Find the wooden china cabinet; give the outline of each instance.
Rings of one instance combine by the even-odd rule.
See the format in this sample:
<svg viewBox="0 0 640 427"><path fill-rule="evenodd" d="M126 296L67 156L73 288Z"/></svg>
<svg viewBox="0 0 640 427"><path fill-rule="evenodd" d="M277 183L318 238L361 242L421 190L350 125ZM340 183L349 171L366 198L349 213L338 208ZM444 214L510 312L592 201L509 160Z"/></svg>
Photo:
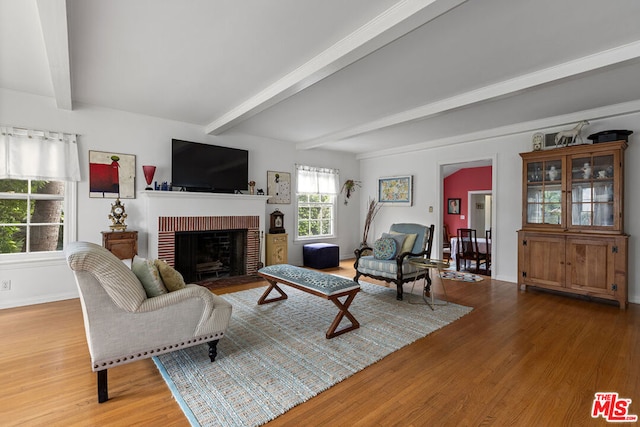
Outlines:
<svg viewBox="0 0 640 427"><path fill-rule="evenodd" d="M624 140L590 145L582 145L520 154L523 160L523 184L522 229L518 231L518 286L535 287L598 298L618 301L621 309L627 309L627 256L628 236L624 234L623 202L624 151L628 145Z"/></svg>

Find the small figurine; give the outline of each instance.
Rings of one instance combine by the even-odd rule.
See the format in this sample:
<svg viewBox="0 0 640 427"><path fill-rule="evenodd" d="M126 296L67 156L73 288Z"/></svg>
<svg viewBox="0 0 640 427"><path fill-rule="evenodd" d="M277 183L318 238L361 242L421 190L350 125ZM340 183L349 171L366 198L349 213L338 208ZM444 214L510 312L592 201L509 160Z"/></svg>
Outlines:
<svg viewBox="0 0 640 427"><path fill-rule="evenodd" d="M555 137L555 146L567 146L576 143L577 139L580 139L580 143L582 143L581 131L584 126L589 124L589 122L585 120L580 122L572 129L558 132Z"/></svg>

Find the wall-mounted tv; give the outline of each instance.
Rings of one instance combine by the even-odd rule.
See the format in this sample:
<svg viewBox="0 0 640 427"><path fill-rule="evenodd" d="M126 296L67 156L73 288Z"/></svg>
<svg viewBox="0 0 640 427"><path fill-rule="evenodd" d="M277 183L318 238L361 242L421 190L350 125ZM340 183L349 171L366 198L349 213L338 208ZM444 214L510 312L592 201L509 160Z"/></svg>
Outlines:
<svg viewBox="0 0 640 427"><path fill-rule="evenodd" d="M232 193L248 189L248 151L245 150L172 139L172 187L181 187L186 191L193 191L227 193Z"/></svg>

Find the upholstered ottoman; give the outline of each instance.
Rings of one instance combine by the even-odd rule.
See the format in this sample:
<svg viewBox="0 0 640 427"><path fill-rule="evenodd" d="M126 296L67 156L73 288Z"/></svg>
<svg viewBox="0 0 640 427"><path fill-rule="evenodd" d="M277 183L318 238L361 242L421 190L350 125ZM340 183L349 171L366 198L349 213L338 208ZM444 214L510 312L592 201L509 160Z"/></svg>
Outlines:
<svg viewBox="0 0 640 427"><path fill-rule="evenodd" d="M313 244L305 244L303 247L303 260L304 266L317 269L322 269L334 267L339 267L339 246L334 244L322 243L315 243Z"/></svg>

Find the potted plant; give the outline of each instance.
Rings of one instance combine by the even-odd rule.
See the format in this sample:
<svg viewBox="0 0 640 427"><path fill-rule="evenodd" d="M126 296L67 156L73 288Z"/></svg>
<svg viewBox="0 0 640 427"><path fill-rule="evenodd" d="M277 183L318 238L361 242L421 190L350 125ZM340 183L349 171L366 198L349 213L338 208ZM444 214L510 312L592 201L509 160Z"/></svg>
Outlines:
<svg viewBox="0 0 640 427"><path fill-rule="evenodd" d="M361 183L362 182L350 179L345 181L341 189L341 194L344 194L345 196L344 204L346 205L348 204L348 200L355 191L357 187L361 187Z"/></svg>

